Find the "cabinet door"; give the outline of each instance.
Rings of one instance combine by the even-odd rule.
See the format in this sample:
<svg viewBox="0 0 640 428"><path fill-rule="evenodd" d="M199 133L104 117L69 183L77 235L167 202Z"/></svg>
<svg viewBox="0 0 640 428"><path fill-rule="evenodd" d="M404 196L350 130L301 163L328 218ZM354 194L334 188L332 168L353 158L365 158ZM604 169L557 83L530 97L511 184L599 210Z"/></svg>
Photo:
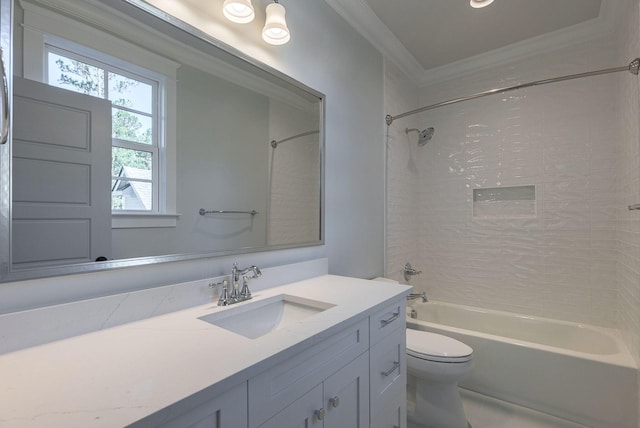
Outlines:
<svg viewBox="0 0 640 428"><path fill-rule="evenodd" d="M246 383L243 383L221 395L220 396L192 408L168 422L163 424L157 424L153 422L135 424L136 427L155 427L160 426L166 428L246 428L248 424L247 403L247 392Z"/></svg>
<svg viewBox="0 0 640 428"><path fill-rule="evenodd" d="M369 428L369 353L366 352L325 380L324 385L324 400L323 405L326 410L324 428Z"/></svg>
<svg viewBox="0 0 640 428"><path fill-rule="evenodd" d="M322 409L322 385L320 384L308 392L260 426L260 428L322 428L325 409ZM318 413L322 414L319 420Z"/></svg>
<svg viewBox="0 0 640 428"><path fill-rule="evenodd" d="M298 399L307 392L368 350L369 346L369 319L363 319L317 344L252 378L248 381L249 393L249 428L256 428L274 416L281 410ZM322 407L321 399L317 406Z"/></svg>

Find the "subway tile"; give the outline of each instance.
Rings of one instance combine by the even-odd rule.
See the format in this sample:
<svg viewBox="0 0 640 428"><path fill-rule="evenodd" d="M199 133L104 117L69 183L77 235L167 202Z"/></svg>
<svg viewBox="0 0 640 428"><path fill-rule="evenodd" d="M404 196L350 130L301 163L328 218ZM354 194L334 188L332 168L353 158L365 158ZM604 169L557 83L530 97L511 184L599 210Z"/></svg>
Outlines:
<svg viewBox="0 0 640 428"><path fill-rule="evenodd" d="M625 333L637 352L640 344L640 213L626 211L626 205L640 202L640 150L637 120L639 115L637 86L611 78L596 78L597 85L574 81L480 100L440 109L415 117L418 122L436 126L436 138L423 150L410 151L399 127L389 139L389 170L388 217L387 236L387 263L402 263L402 257L413 255L405 248L417 248L422 270L429 273L415 280L435 299L608 326L621 325L626 332L636 329L636 333ZM553 52L419 91L394 72L385 97L400 106L412 104L418 91L421 105L484 89L501 81L506 82L591 70L595 64L607 66L615 59L613 37ZM536 216L529 219L497 218L473 219L472 189L476 188L536 184ZM625 49L640 48L640 42L630 37ZM418 194L417 204L407 187ZM388 266L397 275L401 270L396 266ZM417 232L404 224L417 225ZM416 170L410 172L410 160Z"/></svg>

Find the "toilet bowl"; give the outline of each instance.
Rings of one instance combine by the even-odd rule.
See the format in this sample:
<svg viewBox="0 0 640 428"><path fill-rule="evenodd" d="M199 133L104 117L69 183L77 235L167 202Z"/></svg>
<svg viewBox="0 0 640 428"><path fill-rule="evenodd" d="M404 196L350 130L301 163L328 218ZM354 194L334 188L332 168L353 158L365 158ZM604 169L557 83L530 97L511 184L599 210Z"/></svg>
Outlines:
<svg viewBox="0 0 640 428"><path fill-rule="evenodd" d="M409 381L407 391L408 404L407 414L412 426L424 428L466 428L470 426L467 421L458 388L458 382L470 374L473 367L472 355L473 349L460 341L438 334L418 330L406 329L406 345L408 376Z"/></svg>

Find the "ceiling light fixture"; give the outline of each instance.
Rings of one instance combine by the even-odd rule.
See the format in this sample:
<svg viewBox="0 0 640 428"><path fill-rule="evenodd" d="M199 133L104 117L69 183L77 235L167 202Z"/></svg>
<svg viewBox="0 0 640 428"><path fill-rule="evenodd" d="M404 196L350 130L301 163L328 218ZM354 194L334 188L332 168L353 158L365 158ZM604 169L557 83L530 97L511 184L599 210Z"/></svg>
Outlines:
<svg viewBox="0 0 640 428"><path fill-rule="evenodd" d="M251 0L225 0L223 7L223 13L226 18L233 22L242 23L242 24L251 22L254 19L255 15L254 9Z"/></svg>
<svg viewBox="0 0 640 428"><path fill-rule="evenodd" d="M290 39L290 33L288 28L287 28L285 16L286 12L285 8L276 0L274 2L268 5L266 9L266 19L262 34L263 40L268 43L274 45L281 45L287 43Z"/></svg>
<svg viewBox="0 0 640 428"><path fill-rule="evenodd" d="M494 0L470 0L470 6L474 8L482 8L487 6L491 4Z"/></svg>

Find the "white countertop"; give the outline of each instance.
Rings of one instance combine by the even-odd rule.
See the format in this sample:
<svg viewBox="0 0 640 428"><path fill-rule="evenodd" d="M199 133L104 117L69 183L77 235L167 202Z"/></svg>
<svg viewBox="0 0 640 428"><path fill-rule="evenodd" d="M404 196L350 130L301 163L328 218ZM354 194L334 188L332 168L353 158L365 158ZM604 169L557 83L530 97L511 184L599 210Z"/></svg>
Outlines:
<svg viewBox="0 0 640 428"><path fill-rule="evenodd" d="M218 311L229 310L249 302L218 308L216 302L11 353L0 355L0 427L114 427L128 425L198 392L211 398L279 363L341 330L346 326L369 315L391 300L410 292L408 286L329 275L318 277L254 293L253 301L280 294L285 294L317 300L337 305L304 320L256 339L249 339L203 321L197 318Z"/></svg>

